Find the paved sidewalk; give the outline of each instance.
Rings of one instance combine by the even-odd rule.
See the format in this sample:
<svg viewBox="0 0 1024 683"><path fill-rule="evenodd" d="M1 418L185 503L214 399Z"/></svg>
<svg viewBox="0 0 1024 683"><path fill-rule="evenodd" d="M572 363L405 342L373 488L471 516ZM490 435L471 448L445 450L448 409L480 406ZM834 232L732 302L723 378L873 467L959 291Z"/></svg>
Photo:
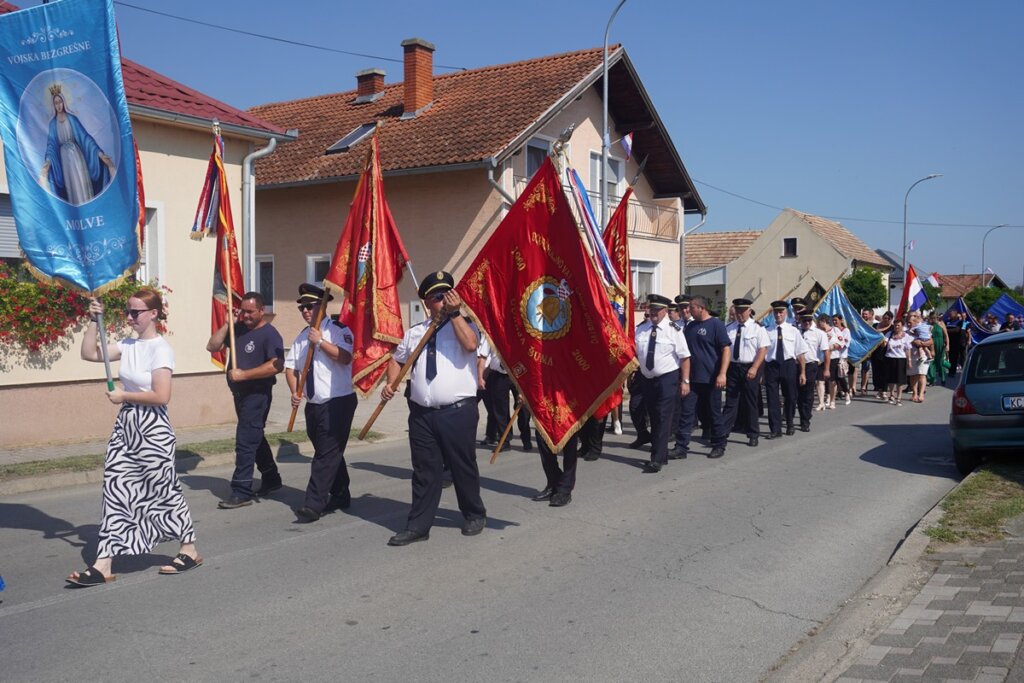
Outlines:
<svg viewBox="0 0 1024 683"><path fill-rule="evenodd" d="M854 663L836 681L843 683L878 681L973 681L979 683L1001 683L1005 681L1024 681L1024 662L1020 653L1024 627L1024 538L1009 538L1003 541L978 547L950 546L942 552L922 556L921 562L934 565L934 573L917 596L872 642Z"/></svg>

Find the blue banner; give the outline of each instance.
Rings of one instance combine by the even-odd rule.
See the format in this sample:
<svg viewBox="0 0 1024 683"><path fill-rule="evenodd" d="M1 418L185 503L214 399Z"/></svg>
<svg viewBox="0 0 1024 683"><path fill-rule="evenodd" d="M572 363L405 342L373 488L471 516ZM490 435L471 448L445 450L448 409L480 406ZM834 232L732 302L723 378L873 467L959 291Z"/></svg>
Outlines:
<svg viewBox="0 0 1024 683"><path fill-rule="evenodd" d="M851 342L848 354L850 363L858 363L871 353L884 337L861 318L860 313L850 302L841 286L837 282L821 301L815 311L816 317L825 314L832 315L841 314L851 335Z"/></svg>
<svg viewBox="0 0 1024 683"><path fill-rule="evenodd" d="M0 53L3 66L0 79L0 134L3 138L6 170L20 246L36 276L59 280L84 292L97 293L136 269L139 260L137 179L133 141L120 66L120 58L111 0L61 0L0 16Z"/></svg>

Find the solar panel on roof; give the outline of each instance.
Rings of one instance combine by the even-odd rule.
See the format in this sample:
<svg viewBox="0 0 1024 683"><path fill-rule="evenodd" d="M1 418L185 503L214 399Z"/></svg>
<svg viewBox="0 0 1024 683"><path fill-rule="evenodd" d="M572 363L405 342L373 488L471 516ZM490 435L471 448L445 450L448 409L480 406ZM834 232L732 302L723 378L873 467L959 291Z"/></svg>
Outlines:
<svg viewBox="0 0 1024 683"><path fill-rule="evenodd" d="M360 125L326 150L326 154L332 154L345 152L371 134L376 127L376 123L368 123Z"/></svg>

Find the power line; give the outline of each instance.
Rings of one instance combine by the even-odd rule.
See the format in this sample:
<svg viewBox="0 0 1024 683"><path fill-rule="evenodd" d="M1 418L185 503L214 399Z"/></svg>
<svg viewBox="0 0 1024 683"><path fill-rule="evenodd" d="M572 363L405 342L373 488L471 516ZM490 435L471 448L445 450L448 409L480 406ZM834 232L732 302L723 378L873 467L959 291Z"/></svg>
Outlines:
<svg viewBox="0 0 1024 683"><path fill-rule="evenodd" d="M257 38L286 44L329 52L389 62L404 63L403 59L393 58L349 51L262 34L234 28L168 13L136 5L118 0L113 4L184 22ZM448 70L465 71L466 67L435 64L435 68Z"/></svg>
<svg viewBox="0 0 1024 683"><path fill-rule="evenodd" d="M784 210L784 208L765 203L724 189L694 178L694 182L701 185L753 204L780 211ZM874 223L902 225L902 221L897 220L873 219L854 217L824 215L821 217L839 221ZM958 227L981 228L992 228L991 224L934 223L925 222L908 222L908 225L935 227ZM1009 225L1005 227L1024 227L1019 225Z"/></svg>

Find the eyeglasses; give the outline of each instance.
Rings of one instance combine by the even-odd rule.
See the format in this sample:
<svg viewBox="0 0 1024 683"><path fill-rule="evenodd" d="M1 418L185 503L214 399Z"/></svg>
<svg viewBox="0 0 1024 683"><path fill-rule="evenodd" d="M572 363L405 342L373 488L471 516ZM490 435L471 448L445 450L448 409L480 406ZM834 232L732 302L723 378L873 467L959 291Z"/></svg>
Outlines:
<svg viewBox="0 0 1024 683"><path fill-rule="evenodd" d="M142 313L153 309L130 309L130 308L126 310L126 315L130 317L133 320L137 320L138 316Z"/></svg>
<svg viewBox="0 0 1024 683"><path fill-rule="evenodd" d="M301 311L307 311L311 310L315 308L315 304L309 303L298 304L297 308Z"/></svg>

